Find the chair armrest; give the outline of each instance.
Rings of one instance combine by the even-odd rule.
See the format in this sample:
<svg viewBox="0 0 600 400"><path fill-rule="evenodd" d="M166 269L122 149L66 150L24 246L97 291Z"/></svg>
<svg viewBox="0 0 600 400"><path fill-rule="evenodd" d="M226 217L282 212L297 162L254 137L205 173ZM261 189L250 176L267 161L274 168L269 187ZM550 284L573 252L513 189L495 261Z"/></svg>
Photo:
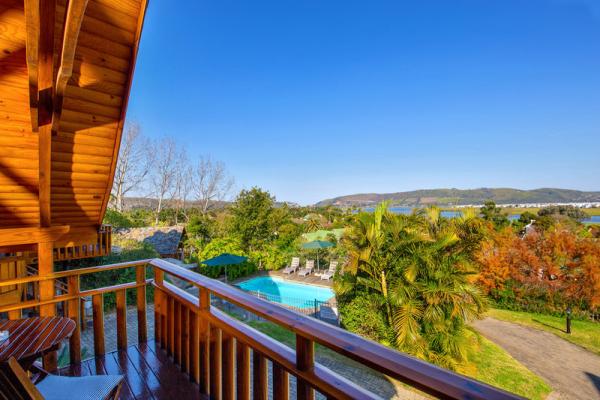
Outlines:
<svg viewBox="0 0 600 400"><path fill-rule="evenodd" d="M40 363L37 361L30 366L29 371L32 375L32 381L34 385L38 383L50 374L48 371L44 370Z"/></svg>

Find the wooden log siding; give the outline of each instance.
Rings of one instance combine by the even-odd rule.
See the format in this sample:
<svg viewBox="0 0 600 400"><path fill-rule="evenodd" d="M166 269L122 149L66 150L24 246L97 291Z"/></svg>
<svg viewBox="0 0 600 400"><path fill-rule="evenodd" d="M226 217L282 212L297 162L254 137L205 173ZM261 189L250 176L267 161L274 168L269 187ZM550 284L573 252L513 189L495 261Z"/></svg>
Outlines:
<svg viewBox="0 0 600 400"><path fill-rule="evenodd" d="M146 338L146 319L139 316L145 307L142 294L149 284L155 287L155 340L193 381L198 382L201 393L215 399L232 399L235 395L237 399L266 398L271 394L273 398L284 399L289 398L289 375L295 376L298 383L298 398L314 398L315 391L334 399L374 399L379 397L314 361L314 344L318 343L377 371L439 398L450 399L516 399L520 397L406 355L338 328L259 299L233 287L197 274L160 259L154 259L100 266L53 273L41 277L35 276L0 281L0 287L31 282L50 281L67 278L70 292L44 301L32 301L0 308L0 312L51 305L66 301L72 303L86 296L93 296L95 349L101 355L104 351L104 338L102 314L102 298L105 293L117 292L119 312L118 335L122 338L119 347L125 347L126 329L123 320L124 294L126 290L138 290L138 328L140 341ZM211 295L233 303L270 321L296 334L296 349L292 349L209 305ZM136 281L85 291L78 290L78 280L83 275L124 268L137 268ZM165 274L187 281L199 289L199 298L165 281ZM153 268L155 280L145 279L145 267ZM272 366L273 376L271 388L267 376L269 362ZM72 349L73 361L77 361L81 349ZM80 329L76 311L71 310L70 315L75 321ZM70 341L70 346L80 346L79 337Z"/></svg>

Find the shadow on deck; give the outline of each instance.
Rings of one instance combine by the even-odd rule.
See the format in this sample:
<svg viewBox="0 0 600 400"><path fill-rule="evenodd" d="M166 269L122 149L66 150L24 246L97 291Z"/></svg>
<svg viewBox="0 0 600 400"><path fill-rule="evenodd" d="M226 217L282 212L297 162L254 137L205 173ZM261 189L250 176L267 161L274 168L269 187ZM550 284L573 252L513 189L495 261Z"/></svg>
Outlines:
<svg viewBox="0 0 600 400"><path fill-rule="evenodd" d="M172 362L164 351L153 340L143 343L130 346L125 350L121 350L84 361L80 364L67 366L59 370L59 374L63 376L83 376L113 374L125 375L126 379L121 392L120 398L141 400L150 399L166 399L189 400L204 399L200 394L198 385L192 382L187 374L181 372L179 368Z"/></svg>

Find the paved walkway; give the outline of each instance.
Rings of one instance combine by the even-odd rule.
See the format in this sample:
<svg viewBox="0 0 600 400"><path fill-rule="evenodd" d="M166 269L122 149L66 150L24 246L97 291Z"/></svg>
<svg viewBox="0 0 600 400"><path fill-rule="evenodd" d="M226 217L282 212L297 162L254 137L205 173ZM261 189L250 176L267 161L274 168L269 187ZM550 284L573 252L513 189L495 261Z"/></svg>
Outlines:
<svg viewBox="0 0 600 400"><path fill-rule="evenodd" d="M546 380L556 392L550 396L554 399L571 400L600 399L600 357L551 333L520 325L490 318L474 322L475 328L489 339L502 347L516 359L532 371Z"/></svg>

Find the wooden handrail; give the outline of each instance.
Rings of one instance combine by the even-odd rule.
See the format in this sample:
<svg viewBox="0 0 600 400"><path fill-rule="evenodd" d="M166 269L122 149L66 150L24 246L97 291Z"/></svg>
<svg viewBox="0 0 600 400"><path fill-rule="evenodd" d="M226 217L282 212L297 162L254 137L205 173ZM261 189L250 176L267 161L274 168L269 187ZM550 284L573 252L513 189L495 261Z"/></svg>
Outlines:
<svg viewBox="0 0 600 400"><path fill-rule="evenodd" d="M516 399L520 397L428 363L366 339L344 330L255 297L236 288L193 272L160 259L136 261L57 272L43 277L28 277L0 281L0 286L67 278L74 289L66 295L57 296L50 300L26 302L0 308L1 312L63 302L74 304L85 296L93 296L94 324L94 346L97 355L104 354L103 293L117 292L119 349L127 345L125 314L125 290L138 291L138 334L141 341L146 340L145 299L146 286L150 284L155 287L155 320L156 340L190 377L200 384L200 390L211 397L232 397L231 384L233 379L233 339L237 345L237 388L245 393L241 398L249 398L249 368L254 368L254 395L263 398L269 381L263 377L267 358L273 363L274 376L273 389L282 394L288 391L288 374L295 376L299 381L298 399L312 399L314 389L331 398L378 398L371 393L315 362L312 354L314 343L318 343L373 369L439 398L458 399ZM261 333L210 305L210 294L223 299L295 333L297 346L294 350ZM137 267L136 281L79 292L77 285L80 276L118 269ZM165 274L187 281L199 289L199 298L163 280ZM145 266L154 268L155 280L145 279ZM247 356L248 348L255 354L253 367ZM73 362L78 362L81 350L75 348ZM71 318L78 319L78 313L73 309L68 312ZM80 346L78 339L71 341L71 345ZM223 387L221 380L230 386Z"/></svg>
<svg viewBox="0 0 600 400"><path fill-rule="evenodd" d="M152 260L150 259L144 259L135 261L98 266L76 269L56 272L42 276L30 276L5 280L0 280L0 287L26 283L44 281L70 277L71 276L78 276L102 272L119 269L138 267L145 266Z"/></svg>
<svg viewBox="0 0 600 400"><path fill-rule="evenodd" d="M387 375L437 397L444 398L499 399L512 399L520 397L418 359L366 339L342 329L308 317L277 305L257 298L222 282L205 277L160 259L150 260L150 265L176 277L187 281L200 288L206 289L215 295L277 324L301 336L318 343Z"/></svg>

